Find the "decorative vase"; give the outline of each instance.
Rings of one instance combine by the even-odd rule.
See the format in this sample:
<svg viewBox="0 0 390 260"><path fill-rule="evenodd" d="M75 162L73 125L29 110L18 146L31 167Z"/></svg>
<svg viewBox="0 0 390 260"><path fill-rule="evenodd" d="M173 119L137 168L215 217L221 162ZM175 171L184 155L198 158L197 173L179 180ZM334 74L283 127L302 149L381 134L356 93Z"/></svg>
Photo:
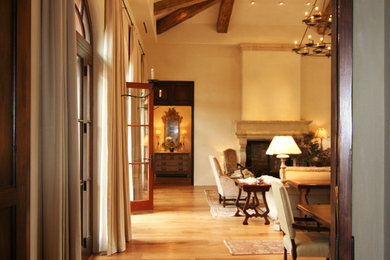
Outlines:
<svg viewBox="0 0 390 260"><path fill-rule="evenodd" d="M169 147L169 151L172 152L174 152L174 147Z"/></svg>

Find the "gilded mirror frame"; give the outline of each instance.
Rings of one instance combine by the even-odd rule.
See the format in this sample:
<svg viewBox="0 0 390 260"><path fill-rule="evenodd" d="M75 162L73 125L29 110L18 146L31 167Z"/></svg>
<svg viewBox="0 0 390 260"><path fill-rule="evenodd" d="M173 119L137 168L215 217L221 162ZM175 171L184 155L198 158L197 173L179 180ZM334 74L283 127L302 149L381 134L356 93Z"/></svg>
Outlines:
<svg viewBox="0 0 390 260"><path fill-rule="evenodd" d="M162 118L162 120L164 124L164 142L168 141L167 140L167 137L172 137L172 138L176 145L180 143L180 125L182 121L183 117L179 115L179 113L174 109L176 108L169 108L168 110ZM169 123L172 122L177 122L177 131L177 135L171 135L172 131L173 130L173 132L176 132L175 130L171 129L172 127L173 126Z"/></svg>

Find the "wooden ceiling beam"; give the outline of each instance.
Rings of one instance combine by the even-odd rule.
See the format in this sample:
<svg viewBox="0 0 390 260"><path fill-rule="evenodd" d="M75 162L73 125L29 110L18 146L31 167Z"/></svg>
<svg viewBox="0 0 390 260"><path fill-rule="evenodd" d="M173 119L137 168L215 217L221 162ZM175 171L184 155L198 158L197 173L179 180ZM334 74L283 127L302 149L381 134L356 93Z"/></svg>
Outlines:
<svg viewBox="0 0 390 260"><path fill-rule="evenodd" d="M155 2L154 5L154 15L159 15L164 13L168 13L176 10L182 8L207 1L208 0L160 0L162 1Z"/></svg>
<svg viewBox="0 0 390 260"><path fill-rule="evenodd" d="M234 2L234 0L222 0L221 3L218 17L217 26L217 32L220 33L227 33L231 16L233 8Z"/></svg>
<svg viewBox="0 0 390 260"><path fill-rule="evenodd" d="M188 7L181 8L173 12L162 18L157 20L157 34L160 34L185 21L206 9L219 2L221 0L208 0L201 3L196 4Z"/></svg>

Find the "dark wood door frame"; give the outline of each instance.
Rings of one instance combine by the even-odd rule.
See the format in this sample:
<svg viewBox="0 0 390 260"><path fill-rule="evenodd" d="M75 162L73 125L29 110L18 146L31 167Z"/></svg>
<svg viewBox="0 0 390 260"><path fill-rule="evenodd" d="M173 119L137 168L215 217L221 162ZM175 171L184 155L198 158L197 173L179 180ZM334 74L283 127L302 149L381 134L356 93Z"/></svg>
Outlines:
<svg viewBox="0 0 390 260"><path fill-rule="evenodd" d="M353 259L352 218L352 136L353 132L352 125L352 52L353 9L352 8L353 0L337 0L333 1L332 12L333 21L332 28L332 103L332 160L331 195L332 208L331 243L331 259Z"/></svg>
<svg viewBox="0 0 390 260"><path fill-rule="evenodd" d="M0 91L0 117L1 121L0 132L0 160L1 164L0 177L0 259L30 259L30 148L31 94L31 59L31 0L2 0L0 4L1 22L0 35L0 77L2 85Z"/></svg>

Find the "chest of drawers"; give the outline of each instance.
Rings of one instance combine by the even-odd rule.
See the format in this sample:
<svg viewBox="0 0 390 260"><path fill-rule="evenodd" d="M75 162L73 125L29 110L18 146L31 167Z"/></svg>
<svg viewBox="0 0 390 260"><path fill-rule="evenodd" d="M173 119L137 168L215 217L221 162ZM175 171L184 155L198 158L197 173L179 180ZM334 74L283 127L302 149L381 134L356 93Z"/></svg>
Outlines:
<svg viewBox="0 0 390 260"><path fill-rule="evenodd" d="M155 153L154 162L154 175L162 177L172 176L185 177L190 177L191 173L191 159L189 153Z"/></svg>

